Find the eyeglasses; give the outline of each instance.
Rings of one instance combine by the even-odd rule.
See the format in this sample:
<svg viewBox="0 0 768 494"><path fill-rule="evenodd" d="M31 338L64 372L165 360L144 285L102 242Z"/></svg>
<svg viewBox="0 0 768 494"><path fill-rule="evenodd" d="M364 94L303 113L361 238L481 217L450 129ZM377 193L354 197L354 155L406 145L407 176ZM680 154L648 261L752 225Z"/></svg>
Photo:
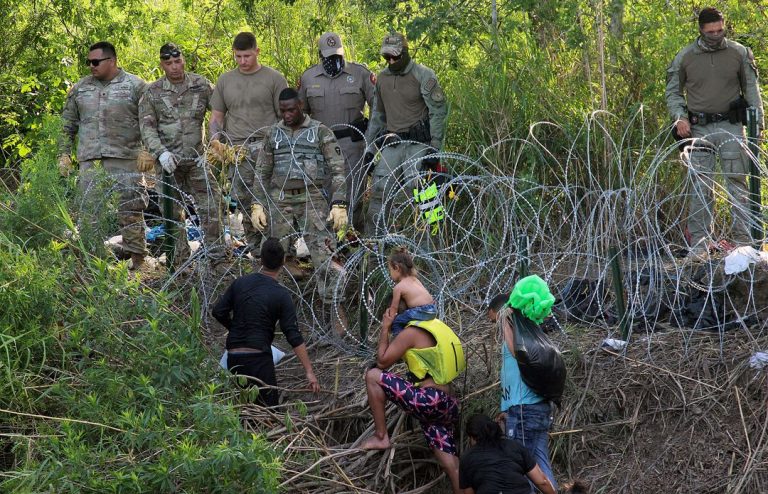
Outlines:
<svg viewBox="0 0 768 494"><path fill-rule="evenodd" d="M387 61L398 61L402 58L402 54L395 56L387 54L385 54L381 56Z"/></svg>
<svg viewBox="0 0 768 494"><path fill-rule="evenodd" d="M160 54L161 61L162 60L168 60L173 57L174 58L180 57L182 55L181 54L180 50L172 50L171 52L165 53Z"/></svg>
<svg viewBox="0 0 768 494"><path fill-rule="evenodd" d="M114 58L112 57L104 57L106 58L96 59L86 59L86 66L90 66L91 65L95 67L100 65L99 64L103 61L108 60Z"/></svg>

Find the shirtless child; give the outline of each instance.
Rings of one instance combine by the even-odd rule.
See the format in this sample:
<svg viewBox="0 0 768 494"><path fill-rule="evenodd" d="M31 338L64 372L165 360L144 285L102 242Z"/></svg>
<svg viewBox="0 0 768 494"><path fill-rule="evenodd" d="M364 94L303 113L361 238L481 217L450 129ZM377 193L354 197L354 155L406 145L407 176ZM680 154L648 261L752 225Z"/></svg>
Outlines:
<svg viewBox="0 0 768 494"><path fill-rule="evenodd" d="M428 321L436 318L437 314L433 298L418 278L413 260L405 249L399 249L392 254L387 262L390 276L395 283L392 300L390 307L394 312L398 313L401 302L405 302L407 309L399 313L393 321L392 330L393 338L406 327L410 321Z"/></svg>

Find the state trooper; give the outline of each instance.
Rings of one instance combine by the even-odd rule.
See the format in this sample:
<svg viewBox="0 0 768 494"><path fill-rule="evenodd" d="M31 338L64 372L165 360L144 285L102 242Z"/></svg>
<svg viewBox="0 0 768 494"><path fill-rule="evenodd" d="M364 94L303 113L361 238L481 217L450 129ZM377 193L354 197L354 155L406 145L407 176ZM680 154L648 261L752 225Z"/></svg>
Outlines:
<svg viewBox="0 0 768 494"><path fill-rule="evenodd" d="M318 45L320 62L307 69L300 78L298 91L306 114L332 129L345 158L346 189L350 202L350 216L356 229L362 231L364 224L362 204L362 197L367 181L367 175L362 158L365 152L366 143L364 137L369 121L364 115L365 106L372 107L376 80L374 74L365 66L347 61L341 39L337 33L326 32L319 38ZM330 190L328 194L332 196L334 191Z"/></svg>
<svg viewBox="0 0 768 494"><path fill-rule="evenodd" d="M68 176L73 168L71 153L76 136L78 141L77 158L79 165L78 187L83 195L84 210L82 216L87 216L92 225L96 214L96 201L101 199L91 190L98 173L102 169L116 186L120 199L118 214L120 229L123 239L123 249L131 255L130 268L136 269L143 265L146 253L145 226L142 212L148 205L148 195L144 186L136 183L143 180L136 172L150 172L154 166L154 159L142 150L138 114L139 100L146 86L145 82L138 77L119 68L115 47L110 42L102 41L90 46L86 63L90 68L91 74L80 79L69 91L62 114L63 132L59 142L59 171L62 176ZM85 223L82 218L78 218L79 224Z"/></svg>
<svg viewBox="0 0 768 494"><path fill-rule="evenodd" d="M370 144L382 134L386 134L380 154L380 158L373 171L372 190L366 216L365 229L368 235L375 234L377 217L387 218L387 211L383 211L385 202L400 185L398 178L402 176L404 200L408 201L421 166L436 166L437 159L419 159L427 154L440 151L443 145L447 106L444 93L433 70L411 60L406 37L398 32L384 37L380 53L389 65L378 74L372 114L365 140ZM370 161L374 158L370 152L364 159Z"/></svg>
<svg viewBox="0 0 768 494"><path fill-rule="evenodd" d="M174 216L180 220L181 226L177 229L175 262L180 265L191 255L184 224L184 216L182 205L189 206L181 195L188 195L193 199L203 234L202 249L208 259L214 261L221 260L224 255L221 239L221 193L217 181L201 156L203 152L203 124L213 90L212 84L203 76L185 71L185 59L179 47L172 43L166 43L159 49L160 66L165 75L149 85L140 102L140 123L142 138L148 151L157 158L162 169L168 175L174 200Z"/></svg>
<svg viewBox="0 0 768 494"><path fill-rule="evenodd" d="M690 257L706 257L712 233L715 159L719 154L723 174L732 203L732 240L745 245L751 242L749 227L749 200L746 178L749 168L749 159L744 149L744 108L751 106L758 108L759 128L763 128L763 109L754 57L750 49L725 37L723 13L714 8L704 8L698 17L699 37L677 53L667 71L666 100L669 113L675 121L678 137L693 139L689 148L690 163L694 177L688 204L688 227L691 237Z"/></svg>
<svg viewBox="0 0 768 494"><path fill-rule="evenodd" d="M346 190L344 186L344 161L341 149L332 131L326 126L304 114L298 92L291 87L280 92L279 101L282 120L271 127L264 141L263 151L258 162L255 181L260 180L264 187L253 187L256 197L251 220L252 224L262 232L269 230L269 236L281 239L286 251L299 234L304 236L311 258L320 295L324 303L329 304L333 301L332 288L338 272L330 265L330 246L334 240L325 223L330 222L334 232L346 227L348 219ZM322 191L326 177L330 177L334 192L332 198L330 209Z"/></svg>

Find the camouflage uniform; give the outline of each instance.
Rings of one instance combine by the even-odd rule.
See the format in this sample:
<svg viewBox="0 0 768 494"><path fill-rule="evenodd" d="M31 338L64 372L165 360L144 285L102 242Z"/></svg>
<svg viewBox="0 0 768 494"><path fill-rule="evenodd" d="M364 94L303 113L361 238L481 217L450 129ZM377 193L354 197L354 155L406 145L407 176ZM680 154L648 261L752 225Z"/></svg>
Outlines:
<svg viewBox="0 0 768 494"><path fill-rule="evenodd" d="M186 71L184 82L176 86L164 77L150 84L140 102L140 122L142 138L149 152L158 158L165 151L171 152L179 159L171 181L174 196L174 214L181 222L179 233L184 232L184 218L179 190L189 195L193 198L201 224L206 257L218 259L224 255L221 239L221 192L216 178L203 159L198 159L203 152L202 141L203 123L213 89L211 84L206 78ZM176 259L181 263L189 257L190 252L185 233L176 237ZM157 174L163 175L162 168L158 167ZM158 192L163 193L158 183Z"/></svg>
<svg viewBox="0 0 768 494"><path fill-rule="evenodd" d="M84 77L73 86L68 94L62 115L64 133L59 142L60 155L70 155L76 135L78 139L77 158L80 164L78 184L84 200L83 215L95 217L97 200L101 200L91 190L99 170L103 169L115 185L120 197L118 212L124 250L132 254L146 255L145 229L143 211L148 206L148 195L144 187L138 184L141 180L141 175L137 174L136 161L141 145L138 117L138 102L147 84L141 79L120 69L117 76L110 81L101 81L91 76Z"/></svg>
<svg viewBox="0 0 768 494"><path fill-rule="evenodd" d="M270 235L280 238L285 243L286 251L298 234L302 234L306 241L318 281L318 290L325 303L332 302L332 287L337 275L336 270L330 267L330 257L329 244L333 245L333 236L326 227L326 221L329 211L328 203L321 192L326 177L330 175L334 191L333 201L345 201L344 176L344 159L340 148L331 129L306 116L301 126L295 131L285 125L282 121L271 127L258 162L256 181L260 180L268 190L254 186L256 201L263 205L268 214ZM294 223L298 224L298 230L294 230Z"/></svg>
<svg viewBox="0 0 768 494"><path fill-rule="evenodd" d="M366 145L361 131L349 127L354 121L362 122L365 105L372 108L376 78L369 69L362 65L345 61L344 65L340 73L333 77L329 76L323 68L322 63L314 65L305 71L300 78L298 91L306 113L314 119L319 121L333 130L345 158L345 168L347 195L350 199L350 215L356 229L362 230L364 223L362 204L362 195L365 189L367 177L362 161ZM320 52L331 47L331 52L342 52L340 39L333 33L328 33L320 39ZM330 196L335 191L329 190Z"/></svg>
<svg viewBox="0 0 768 494"><path fill-rule="evenodd" d="M746 178L749 168L749 159L744 149L745 143L743 124L729 122L729 111L733 102L743 95L749 106L757 107L759 123L764 118L756 68L751 50L738 43L726 39L719 49L710 49L699 38L678 53L667 70L666 100L669 111L674 120L690 118L693 142L690 148L690 162L694 175L689 202L688 228L694 245L709 238L712 232L715 159L718 154L732 205L732 239L739 243L750 243L749 220L749 199ZM710 115L712 122L700 117L701 113Z"/></svg>
<svg viewBox="0 0 768 494"><path fill-rule="evenodd" d="M366 216L365 228L368 235L375 234L376 219L382 214L385 219L388 213L384 209L384 201L400 186L399 177L403 176L403 196L401 201L411 201L416 178L420 170L421 156L441 150L443 144L447 105L444 94L433 70L410 60L403 70L395 74L387 67L377 75L376 90L371 118L365 141L370 143L381 133L393 134L384 141L380 159L374 168L371 197ZM385 37L382 49L393 46L402 48L405 43L404 36L397 34ZM429 135L416 136L413 129L420 123L428 123ZM399 142L400 139L421 141L422 143Z"/></svg>

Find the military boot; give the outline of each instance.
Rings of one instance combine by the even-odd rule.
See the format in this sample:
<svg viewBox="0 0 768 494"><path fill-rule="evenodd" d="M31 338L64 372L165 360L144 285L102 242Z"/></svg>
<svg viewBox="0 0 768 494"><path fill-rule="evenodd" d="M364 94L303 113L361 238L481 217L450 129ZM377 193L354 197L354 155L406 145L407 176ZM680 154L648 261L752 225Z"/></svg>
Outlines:
<svg viewBox="0 0 768 494"><path fill-rule="evenodd" d="M135 271L140 269L144 264L145 260L145 256L142 254L138 254L132 253L129 264L129 270Z"/></svg>

